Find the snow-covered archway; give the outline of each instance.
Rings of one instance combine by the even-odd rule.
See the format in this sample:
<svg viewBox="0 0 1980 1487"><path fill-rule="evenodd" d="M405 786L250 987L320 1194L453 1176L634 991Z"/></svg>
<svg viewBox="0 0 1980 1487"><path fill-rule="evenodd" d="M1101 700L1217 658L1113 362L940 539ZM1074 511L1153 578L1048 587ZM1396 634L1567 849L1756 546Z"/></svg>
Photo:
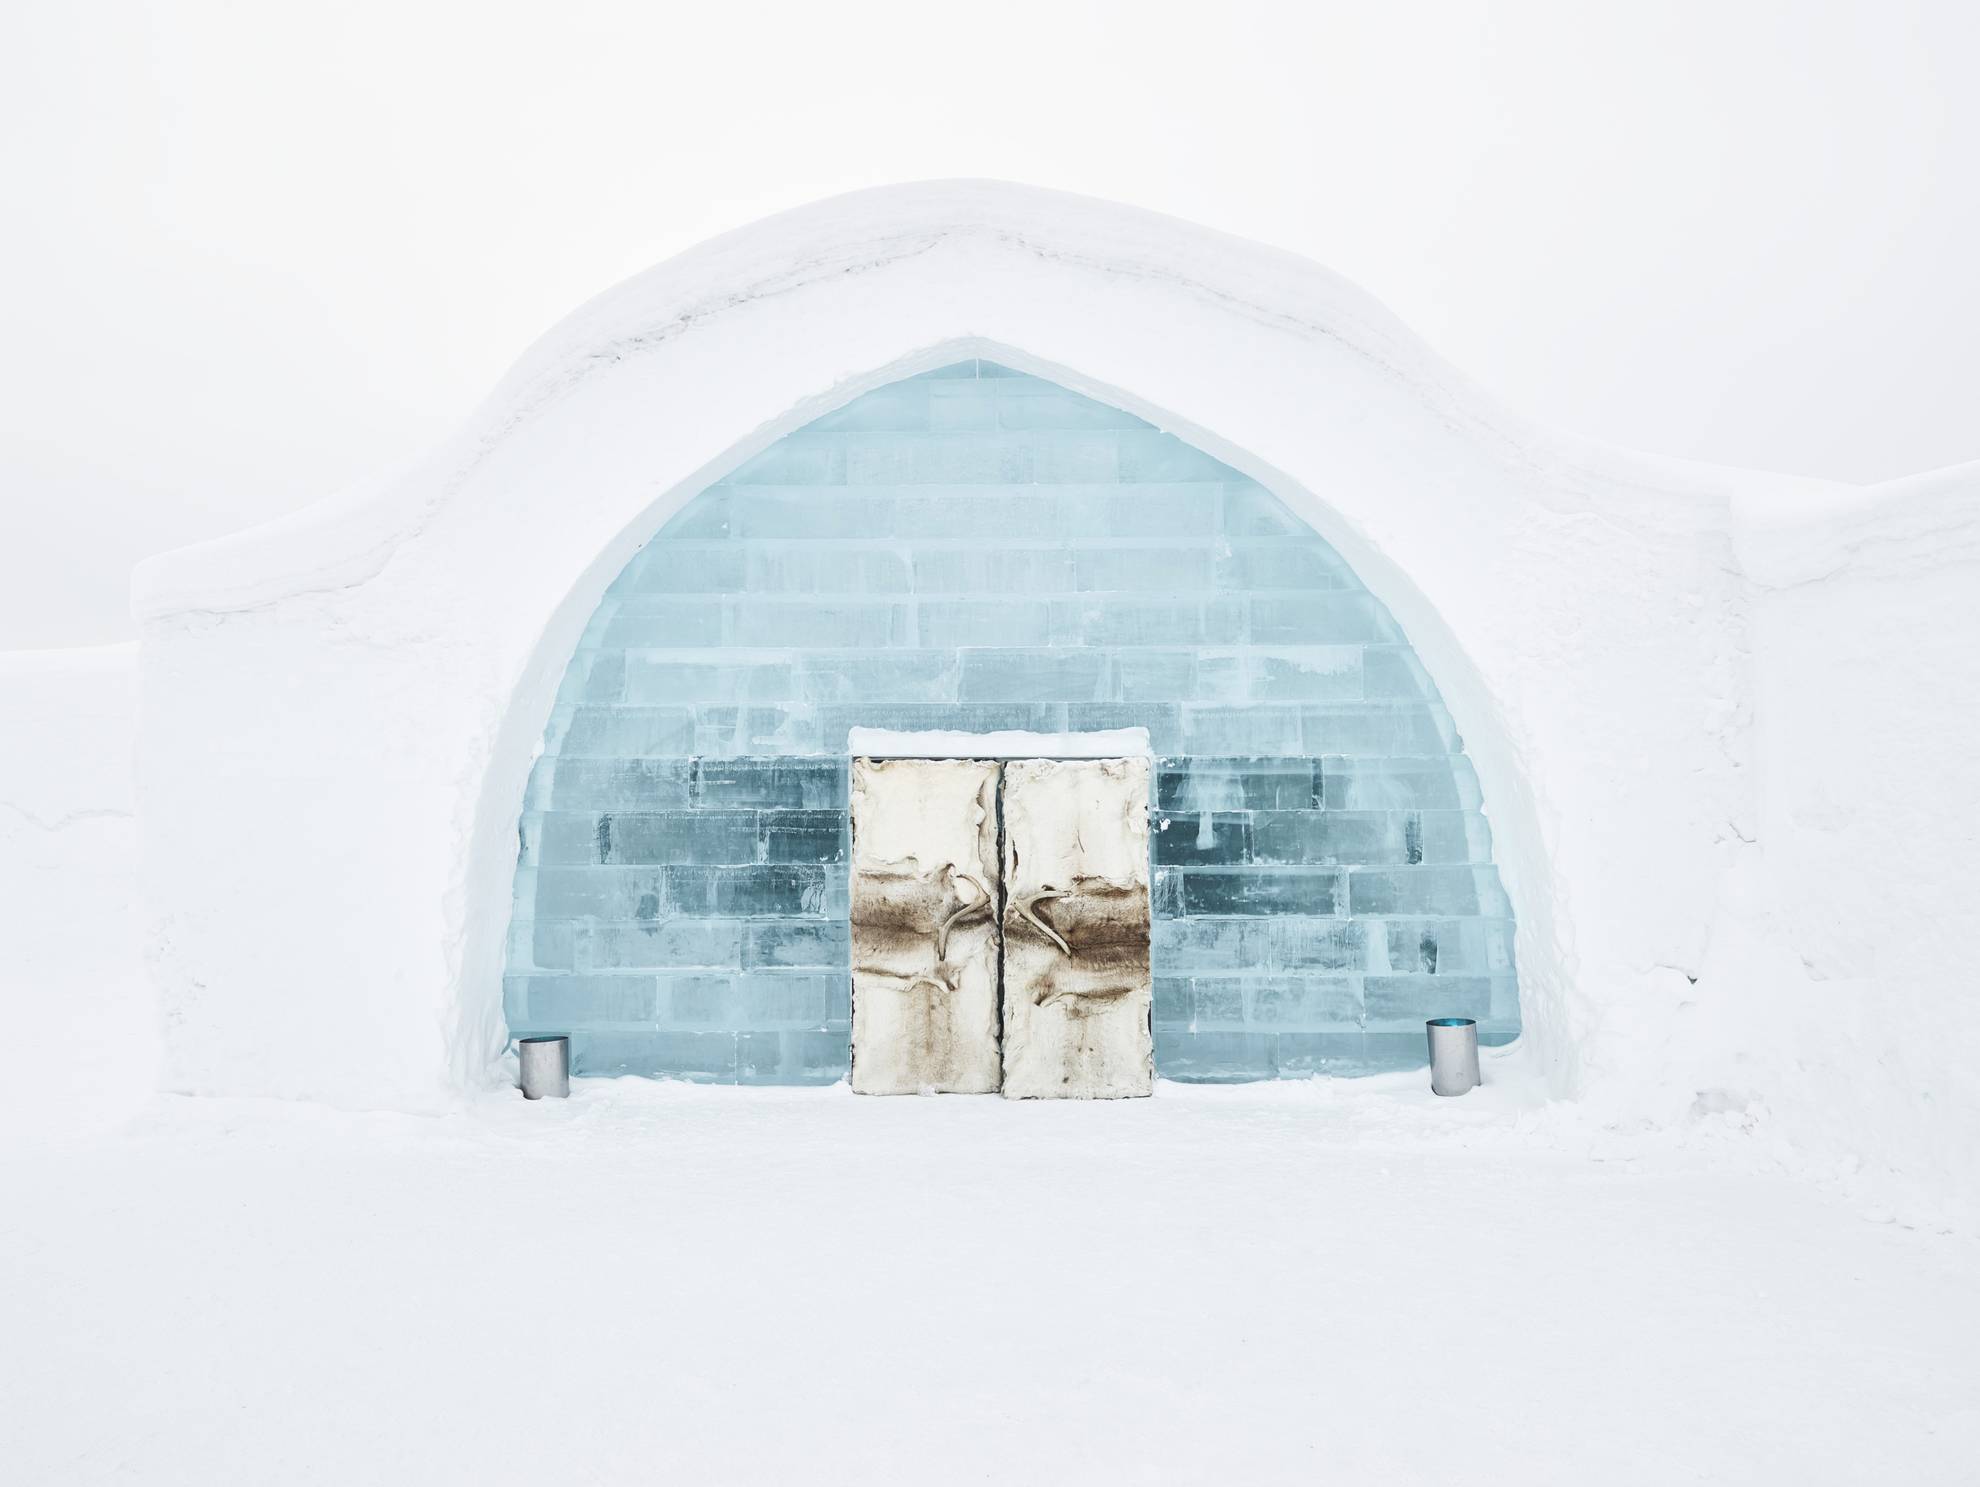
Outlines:
<svg viewBox="0 0 1980 1487"><path fill-rule="evenodd" d="M136 602L146 625L141 778L154 962L170 1017L172 1081L178 1088L292 1094L387 1106L428 1105L483 1076L502 1041L499 988L518 811L558 680L609 581L679 507L724 472L792 430L882 384L973 355L1012 365L1136 414L1258 481L1330 542L1400 623L1436 681L1481 777L1515 914L1525 1038L1562 1089L1615 1053L1643 988L1696 964L1710 919L1717 844L1744 812L1733 662L1739 603L1724 496L1707 477L1540 434L1493 408L1360 293L1313 265L1166 218L1027 189L963 182L865 192L778 217L700 247L585 306L535 348L458 438L398 478L237 538L157 559L141 571Z"/></svg>
<svg viewBox="0 0 1980 1487"><path fill-rule="evenodd" d="M692 499L613 581L564 673L525 798L504 992L510 1033L571 1033L577 1070L754 1083L822 1083L845 1077L850 1059L848 732L858 727L1049 734L1138 727L1156 751L1151 827L1155 1065L1168 1078L1222 1081L1419 1067L1426 1016L1471 1015L1487 1045L1508 1043L1519 1028L1511 923L1478 782L1437 688L1389 613L1334 550L1265 489L1142 419L994 361L974 357L876 389L786 436Z"/></svg>

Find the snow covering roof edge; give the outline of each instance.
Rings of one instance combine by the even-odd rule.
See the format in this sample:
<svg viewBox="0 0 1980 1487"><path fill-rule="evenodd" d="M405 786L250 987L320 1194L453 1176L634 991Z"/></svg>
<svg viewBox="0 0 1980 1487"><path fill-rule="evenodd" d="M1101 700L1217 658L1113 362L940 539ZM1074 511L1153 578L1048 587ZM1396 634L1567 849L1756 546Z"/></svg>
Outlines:
<svg viewBox="0 0 1980 1487"><path fill-rule="evenodd" d="M995 730L975 733L955 730L903 730L855 726L848 731L847 753L858 758L996 758L1099 759L1129 757L1153 758L1149 729L1143 727L1049 733L1026 730Z"/></svg>
<svg viewBox="0 0 1980 1487"><path fill-rule="evenodd" d="M1635 486L1727 501L1736 527L1751 495L1778 527L1793 524L1797 506L1825 529L1842 509L1877 509L1872 488L1730 469L1638 453L1534 424L1502 407L1445 361L1377 300L1330 270L1291 253L1148 210L1052 190L994 181L956 179L872 188L794 208L711 238L609 289L573 312L532 345L455 435L413 465L358 484L281 519L143 560L133 573L132 610L141 622L183 612L244 610L303 593L351 587L378 573L401 545L421 531L482 457L507 433L602 369L718 322L725 310L965 241L1020 260L1051 259L1125 277L1161 279L1240 316L1347 346L1407 383L1428 403L1571 480L1585 469Z"/></svg>

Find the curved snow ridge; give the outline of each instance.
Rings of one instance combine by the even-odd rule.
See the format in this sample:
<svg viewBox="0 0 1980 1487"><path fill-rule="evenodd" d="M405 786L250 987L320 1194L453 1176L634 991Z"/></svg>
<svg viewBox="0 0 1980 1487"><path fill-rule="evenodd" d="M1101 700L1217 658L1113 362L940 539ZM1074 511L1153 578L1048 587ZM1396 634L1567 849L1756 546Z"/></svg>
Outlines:
<svg viewBox="0 0 1980 1487"><path fill-rule="evenodd" d="M133 574L133 611L141 622L184 612L252 609L303 593L353 587L373 577L434 515L505 435L603 370L717 324L738 310L861 275L877 275L933 253L957 257L957 278L1053 265L1066 274L1105 283L1150 283L1299 339L1334 341L1409 388L1445 421L1462 426L1520 462L1551 467L1558 478L1535 483L1573 488L1585 472L1607 482L1715 497L1729 488L1717 472L1544 429L1503 408L1437 354L1378 301L1334 272L1294 254L1150 211L1055 191L990 181L946 181L873 188L793 209L705 241L597 296L550 330L527 351L460 430L419 466L361 483L283 519L146 559ZM901 286L901 300L875 309L901 318L905 352L928 341L916 321L945 314L925 285ZM953 341L975 331L950 323L942 339ZM847 368L848 382L872 368Z"/></svg>
<svg viewBox="0 0 1980 1487"><path fill-rule="evenodd" d="M246 611L301 594L354 587L381 572L393 553L420 528L422 510L405 511L399 493L412 483L402 468L385 475L370 477L298 510L242 530L139 560L132 572L132 614L141 624L178 613Z"/></svg>
<svg viewBox="0 0 1980 1487"><path fill-rule="evenodd" d="M1736 549L1745 573L1763 586L1780 589L1822 580L1847 572L1900 575L1955 565L1980 565L1980 459L1875 485L1804 491L1796 501L1756 488L1736 503Z"/></svg>

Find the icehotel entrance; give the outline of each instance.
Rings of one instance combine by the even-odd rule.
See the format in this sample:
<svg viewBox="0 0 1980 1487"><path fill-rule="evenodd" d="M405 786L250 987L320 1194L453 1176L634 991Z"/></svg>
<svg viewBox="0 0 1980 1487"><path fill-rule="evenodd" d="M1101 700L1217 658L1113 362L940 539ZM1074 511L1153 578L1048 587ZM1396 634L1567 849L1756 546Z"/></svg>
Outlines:
<svg viewBox="0 0 1980 1487"><path fill-rule="evenodd" d="M1336 549L1263 485L1134 414L989 361L966 361L876 388L773 443L688 500L611 582L570 657L523 800L504 991L511 1034L569 1033L575 1072L756 1084L832 1084L852 1076L865 1087L1005 1088L1124 1078L1111 1041L1083 1074L1061 1035L1114 1028L1107 996L1130 983L1099 972L1106 902L1070 876L1127 883L1125 868L1064 862L1078 791L1051 793L1043 743L1025 760L980 751L999 733L1063 740L1141 729L1142 806L1142 877L1152 916L1144 978L1157 1074L1195 1082L1361 1074L1421 1066L1426 1016L1474 1016L1488 1044L1519 1031L1512 925L1478 779L1440 692L1393 616ZM947 802L877 853L878 870L855 913L855 866L885 819L853 833L853 763L867 734L947 736L920 755L991 760L989 775L925 783ZM863 991L861 1012L904 1020L891 1054L866 1033L854 1060L855 923L894 1005ZM967 805L988 790L1003 839L969 835ZM1042 1000L1014 995L1013 977L1050 987ZM1018 1023L1032 1015L1047 1038L1033 1046Z"/></svg>
<svg viewBox="0 0 1980 1487"><path fill-rule="evenodd" d="M1001 1091L1012 1098L1106 1098L1147 1095L1152 1087L1151 926L1147 837L1149 774L1145 758L1008 760L857 757L851 774L851 1082L855 1091L873 1094Z"/></svg>

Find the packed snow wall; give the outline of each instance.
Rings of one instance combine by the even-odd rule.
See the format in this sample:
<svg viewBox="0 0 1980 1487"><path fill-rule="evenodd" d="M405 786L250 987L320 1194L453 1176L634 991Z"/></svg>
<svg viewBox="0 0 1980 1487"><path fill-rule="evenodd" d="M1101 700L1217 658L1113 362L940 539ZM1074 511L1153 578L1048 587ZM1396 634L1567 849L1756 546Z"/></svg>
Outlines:
<svg viewBox="0 0 1980 1487"><path fill-rule="evenodd" d="M1861 1191L1870 1206L1914 1222L1980 1229L1980 1072L1967 1039L1980 979L1964 949L1980 938L1980 588L1980 462L1864 490L1741 503L1740 560L1756 591L1752 629L1759 812L1754 840L1736 844L1721 885L1721 907L1699 983L1709 1015L1689 1032L1685 1073L1705 1104L1747 1111Z"/></svg>
<svg viewBox="0 0 1980 1487"><path fill-rule="evenodd" d="M559 690L525 800L505 990L512 1033L571 1032L576 1070L749 1082L819 1082L842 1077L848 1061L847 733L850 728L1060 731L1144 727L1159 758L1150 805L1156 918L1154 1020L1158 1071L1173 1079L1236 1080L1421 1065L1426 1016L1473 1016L1486 1043L1508 1042L1519 1029L1511 908L1494 864L1480 786L1437 689L1394 619L1331 546L1258 483L1134 415L988 360L972 359L874 390L781 439L690 501L614 580L586 627Z"/></svg>
<svg viewBox="0 0 1980 1487"><path fill-rule="evenodd" d="M141 963L136 911L137 857L133 767L135 646L0 653L0 904L5 906L0 952L0 1013L19 1055L0 1084L0 1113L6 1130L72 1131L125 1111L149 1096L157 1070L156 1008Z"/></svg>

